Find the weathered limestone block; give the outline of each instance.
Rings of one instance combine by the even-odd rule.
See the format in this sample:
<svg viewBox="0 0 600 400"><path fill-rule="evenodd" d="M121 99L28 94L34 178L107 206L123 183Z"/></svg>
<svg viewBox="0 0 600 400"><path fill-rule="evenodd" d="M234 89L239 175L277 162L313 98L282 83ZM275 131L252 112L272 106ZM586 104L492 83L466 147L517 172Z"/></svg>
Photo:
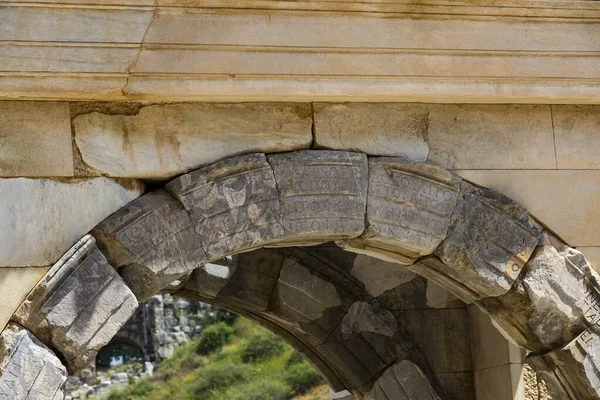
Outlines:
<svg viewBox="0 0 600 400"><path fill-rule="evenodd" d="M446 236L452 213L455 207L461 179L440 168L430 165L415 163L400 158L370 158L369 163L369 188L367 208L367 229L360 238L346 241L353 251L375 256L379 253L396 262L409 265L421 256L431 254Z"/></svg>
<svg viewBox="0 0 600 400"><path fill-rule="evenodd" d="M350 103L342 104L316 103L314 107L315 141L314 146L318 148L359 151L371 155L404 157L417 162L426 162L429 152L429 146L427 141L429 112L426 105L420 104L390 103Z"/></svg>
<svg viewBox="0 0 600 400"><path fill-rule="evenodd" d="M233 269L232 275L228 278L226 283L218 293L217 297L219 301L225 304L232 304L256 312L260 312L266 310L276 282L278 278L284 258L282 255L272 250L264 249L258 249L252 252L244 253L237 255L237 265Z"/></svg>
<svg viewBox="0 0 600 400"><path fill-rule="evenodd" d="M268 160L273 168L280 198L285 237L277 244L287 246L317 243L336 239L356 237L363 232L367 190L368 170L366 155L340 151L300 151L288 153L268 155Z"/></svg>
<svg viewBox="0 0 600 400"><path fill-rule="evenodd" d="M440 400L440 398L423 372L417 365L407 360L401 360L386 370L381 377L376 382L372 391L366 395L366 400Z"/></svg>
<svg viewBox="0 0 600 400"><path fill-rule="evenodd" d="M120 269L120 274L136 296L139 302L143 302L173 281L191 272L205 262L205 256L188 215L182 205L162 189L147 194L133 201L102 222L91 232L98 242L98 246L103 250L111 264Z"/></svg>
<svg viewBox="0 0 600 400"><path fill-rule="evenodd" d="M527 263L522 273L509 292L499 297L483 299L479 304L507 332L522 346L532 351L541 352L563 346L573 340L589 326L600 334L600 308L598 304L600 298L595 281L595 272L580 252L559 243L548 234L544 233L540 243ZM557 244L558 249L554 247L553 243Z"/></svg>
<svg viewBox="0 0 600 400"><path fill-rule="evenodd" d="M29 176L73 176L73 158L70 123L69 106L66 102L1 101L0 106L0 118L1 122L0 131L0 176L8 177ZM8 50L4 47L3 52Z"/></svg>
<svg viewBox="0 0 600 400"><path fill-rule="evenodd" d="M356 254L350 274L356 278L364 284L367 291L371 296L376 297L387 291L395 288L413 280L418 276L415 273L408 270L404 266L361 254Z"/></svg>
<svg viewBox="0 0 600 400"><path fill-rule="evenodd" d="M73 121L76 142L84 161L90 166L111 176L150 178L168 178L217 161L223 158L245 153L287 151L309 148L312 142L311 125L311 112L309 104L199 104L158 104L142 107L136 115L112 115L95 112L76 116Z"/></svg>
<svg viewBox="0 0 600 400"><path fill-rule="evenodd" d="M461 282L483 297L498 296L508 291L531 255L538 242L539 231L530 222L530 218L524 208L503 195L488 189L475 187L464 181L461 186L460 198L453 214L447 237L434 253L449 267L448 275Z"/></svg>
<svg viewBox="0 0 600 400"><path fill-rule="evenodd" d="M13 319L36 335L40 340L61 353L70 372L76 372L84 368L93 360L99 349L106 345L134 312L138 304L134 295L98 249L92 236L86 235L59 260L33 290L16 312Z"/></svg>
<svg viewBox="0 0 600 400"><path fill-rule="evenodd" d="M10 323L0 336L0 400L18 400L22 399L49 400L62 400L64 396L63 386L67 378L66 369L55 355L44 345L40 342L28 331L14 323Z"/></svg>
<svg viewBox="0 0 600 400"><path fill-rule="evenodd" d="M408 353L397 339L399 325L390 311L379 307L378 303L371 304L364 302L357 302L352 305L339 325L329 337L325 343L316 347L317 351L335 367L347 388L354 390L365 384L374 376L383 371L385 367L397 359L407 357Z"/></svg>
<svg viewBox="0 0 600 400"><path fill-rule="evenodd" d="M0 266L46 266L55 263L65 251L98 223L117 210L144 193L144 184L136 180L99 178L64 181L49 179L33 179L17 178L15 179L0 179L0 220L4 229L0 229Z"/></svg>
<svg viewBox="0 0 600 400"><path fill-rule="evenodd" d="M548 391L553 399L600 399L600 337L591 330L587 330L563 348L548 353L528 356L526 360L532 367L544 380L548 386Z"/></svg>
<svg viewBox="0 0 600 400"><path fill-rule="evenodd" d="M264 154L249 154L223 160L180 177L167 184L167 188L184 206L188 211L207 257L207 261L211 262L228 255L257 248L284 236L280 216L280 205L273 172Z"/></svg>
<svg viewBox="0 0 600 400"><path fill-rule="evenodd" d="M226 259L222 259L212 263L207 263L193 271L192 278L195 285L195 289L199 291L202 295L207 295L211 297L216 297L219 292L233 275L237 268L237 259L230 260L229 257Z"/></svg>

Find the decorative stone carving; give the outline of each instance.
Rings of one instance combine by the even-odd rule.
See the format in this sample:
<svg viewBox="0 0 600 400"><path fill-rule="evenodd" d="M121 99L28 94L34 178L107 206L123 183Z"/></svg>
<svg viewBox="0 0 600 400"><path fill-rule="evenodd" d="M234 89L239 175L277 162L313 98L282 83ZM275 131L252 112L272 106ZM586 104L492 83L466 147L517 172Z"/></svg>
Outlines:
<svg viewBox="0 0 600 400"><path fill-rule="evenodd" d="M590 325L596 332L600 332L600 309L597 304L600 299L597 288L593 285L595 272L580 252L561 244L545 232L540 243L527 263L520 277L509 292L499 297L483 299L479 304L494 318L496 322L522 346L536 352L545 351L561 347L573 340ZM552 243L558 244L558 250Z"/></svg>
<svg viewBox="0 0 600 400"><path fill-rule="evenodd" d="M367 157L363 154L340 151L298 151L296 152L269 155L268 160L273 168L280 198L283 224L285 233L284 239L278 242L277 246L289 246L323 242L329 240L355 237L363 233L368 174Z"/></svg>
<svg viewBox="0 0 600 400"><path fill-rule="evenodd" d="M421 256L431 254L446 236L451 215L455 208L461 179L441 168L430 165L415 163L399 158L370 158L369 163L369 184L367 210L367 227L365 233L359 238L347 241L350 250L381 258L378 254L404 265L410 265Z"/></svg>
<svg viewBox="0 0 600 400"><path fill-rule="evenodd" d="M538 242L539 231L530 222L530 218L525 209L508 198L492 190L476 187L464 181L461 186L460 199L453 214L447 237L437 249L435 253L448 268L445 273L469 287L482 297L497 296L508 291L531 255Z"/></svg>
<svg viewBox="0 0 600 400"><path fill-rule="evenodd" d="M168 183L166 187L183 205L189 213L196 231L200 239L209 262L216 260L228 255L257 248L283 236L283 228L281 223L279 199L272 170L264 154L251 154L229 158L182 176Z"/></svg>
<svg viewBox="0 0 600 400"><path fill-rule="evenodd" d="M141 303L146 300L173 281L191 272L205 262L205 254L191 225L191 221L187 213L180 203L163 190L159 190L147 194L137 199L109 217L98 225L92 232L111 263L117 268L121 267L119 272Z"/></svg>
<svg viewBox="0 0 600 400"><path fill-rule="evenodd" d="M440 400L440 398L435 392L433 388L421 369L415 364L407 360L403 360L398 362L386 370L381 377L376 382L371 393L366 395L366 400Z"/></svg>
<svg viewBox="0 0 600 400"><path fill-rule="evenodd" d="M76 372L86 367L93 360L99 349L106 345L127 320L131 317L138 304L133 294L95 245L95 239L87 234L58 261L32 291L16 312L13 319L36 335L40 340L61 353L70 372Z"/></svg>
<svg viewBox="0 0 600 400"><path fill-rule="evenodd" d="M62 400L64 396L63 386L67 378L66 369L54 354L28 331L14 323L9 323L0 336L0 400L34 399L39 400Z"/></svg>

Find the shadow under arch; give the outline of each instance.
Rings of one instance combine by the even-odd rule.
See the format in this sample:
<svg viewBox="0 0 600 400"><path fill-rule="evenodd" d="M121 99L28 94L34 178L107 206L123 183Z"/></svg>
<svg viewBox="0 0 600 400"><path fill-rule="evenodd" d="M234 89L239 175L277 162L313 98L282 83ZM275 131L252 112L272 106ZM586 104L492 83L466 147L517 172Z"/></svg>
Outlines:
<svg viewBox="0 0 600 400"><path fill-rule="evenodd" d="M52 268L12 318L62 354L70 370L77 370L104 340L116 332L108 320L132 312L134 299L141 302L178 280L184 295L196 295L230 309L250 313L297 343L335 387L347 389L359 397L381 399L409 397L413 392L422 398L448 398L448 392L418 345L418 335L410 332L411 317L401 316L402 305L418 295L372 296L369 270L359 278L351 273L358 257L371 256L397 265L397 272L409 271L435 282L468 304L474 304L490 315L511 339L532 353L527 358L560 398L583 399L600 398L600 359L598 275L579 252L567 246L533 219L523 207L499 193L470 184L443 168L398 158L374 157L346 151L311 150L277 154L248 154L225 159L176 178L158 190L143 195L100 223ZM62 312L60 300L68 295L83 304L75 321L82 337L71 335L48 316ZM336 249L339 264L322 253L331 241L349 253ZM93 284L78 276L87 268L99 277ZM124 299L114 307L109 288ZM226 256L235 256L231 265L216 262ZM74 290L82 285L90 290Z"/></svg>

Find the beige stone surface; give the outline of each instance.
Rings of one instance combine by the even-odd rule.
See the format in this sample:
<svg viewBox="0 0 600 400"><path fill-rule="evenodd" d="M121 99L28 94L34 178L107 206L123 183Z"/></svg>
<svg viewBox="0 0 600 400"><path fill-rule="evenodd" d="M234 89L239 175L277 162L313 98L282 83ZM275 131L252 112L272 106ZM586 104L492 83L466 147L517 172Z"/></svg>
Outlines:
<svg viewBox="0 0 600 400"><path fill-rule="evenodd" d="M50 267L28 267L24 268L0 268L0 291L2 300L0 303L0 332L3 330L13 314L21 303L33 288L48 270Z"/></svg>
<svg viewBox="0 0 600 400"><path fill-rule="evenodd" d="M0 26L0 40L14 41L63 42L140 43L153 14L151 10L114 8L70 7L62 7L2 7L0 17L3 22Z"/></svg>
<svg viewBox="0 0 600 400"><path fill-rule="evenodd" d="M558 235L570 245L576 247L595 247L600 245L600 171L554 170L543 171L537 170L498 170L494 171L476 170L460 170L454 172L470 181L499 191L528 208L529 212Z"/></svg>
<svg viewBox="0 0 600 400"><path fill-rule="evenodd" d="M577 250L581 251L593 267L595 267L596 271L600 271L600 247L578 247Z"/></svg>
<svg viewBox="0 0 600 400"><path fill-rule="evenodd" d="M600 107L596 106L566 106L552 106L556 148L557 164L559 169L600 169L600 159L598 156L598 149L600 149Z"/></svg>
<svg viewBox="0 0 600 400"><path fill-rule="evenodd" d="M45 266L54 263L65 251L98 223L117 210L143 193L144 185L138 181L125 179L117 180L101 178L62 181L42 179L13 178L15 179L0 179L0 219L3 223L0 233L0 267L11 266Z"/></svg>
<svg viewBox="0 0 600 400"><path fill-rule="evenodd" d="M514 364L508 364L483 370L475 371L474 375L476 395L477 400L523 400L524 398L522 379L519 374L523 366Z"/></svg>
<svg viewBox="0 0 600 400"><path fill-rule="evenodd" d="M415 161L422 162L426 160L429 153L429 146L426 140L428 132L428 111L426 105L393 103L377 104L338 104L316 103L314 109L315 147L328 149L357 151L375 155L405 157Z"/></svg>
<svg viewBox="0 0 600 400"><path fill-rule="evenodd" d="M428 161L449 169L551 169L556 168L550 106L512 105L428 105L430 112L428 138L430 149Z"/></svg>
<svg viewBox="0 0 600 400"><path fill-rule="evenodd" d="M417 274L408 270L403 266L398 264L385 261L361 254L356 254L350 274L364 284L367 291L371 296L376 297L382 294L386 291L408 282L416 278Z"/></svg>
<svg viewBox="0 0 600 400"><path fill-rule="evenodd" d="M90 166L111 176L167 178L229 156L255 152L279 152L308 148L312 142L310 108L309 104L184 104L154 105L143 107L137 115L108 115L95 112L78 116L74 120L76 142L84 161Z"/></svg>
<svg viewBox="0 0 600 400"><path fill-rule="evenodd" d="M73 164L69 107L68 103L42 102L2 101L0 105L0 166L0 177L23 176L73 176Z"/></svg>

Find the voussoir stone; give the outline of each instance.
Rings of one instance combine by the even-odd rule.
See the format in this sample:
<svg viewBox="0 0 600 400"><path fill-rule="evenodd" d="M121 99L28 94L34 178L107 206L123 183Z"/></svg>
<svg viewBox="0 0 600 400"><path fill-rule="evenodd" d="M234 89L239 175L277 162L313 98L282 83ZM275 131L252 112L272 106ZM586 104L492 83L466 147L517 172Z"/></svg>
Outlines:
<svg viewBox="0 0 600 400"><path fill-rule="evenodd" d="M531 222L526 209L504 196L492 190L476 187L466 182L462 182L460 196L453 214L446 238L434 252L448 268L448 274L472 289L482 297L497 296L505 293L509 290L538 243L539 231Z"/></svg>
<svg viewBox="0 0 600 400"><path fill-rule="evenodd" d="M141 303L172 282L188 274L205 262L205 255L193 228L191 220L186 211L180 203L165 191L161 189L147 194L133 201L103 221L91 232L113 266L120 268L119 273Z"/></svg>
<svg viewBox="0 0 600 400"><path fill-rule="evenodd" d="M16 179L0 179L0 219L3 229L0 230L0 266L47 266L56 262L65 251L97 224L108 216L144 193L144 184L139 181L130 179L110 179L102 178L67 180L15 178Z"/></svg>
<svg viewBox="0 0 600 400"><path fill-rule="evenodd" d="M562 348L551 352L540 354L533 354L527 357L526 361L531 365L535 372L541 376L547 384L549 393L553 399L600 399L600 336L588 329L571 342Z"/></svg>
<svg viewBox="0 0 600 400"><path fill-rule="evenodd" d="M88 366L94 359L98 351L105 346L132 315L138 304L134 295L97 247L92 236L86 235L69 250L50 270L32 291L13 316L13 320L29 330L44 343L61 353L70 372L76 372Z"/></svg>
<svg viewBox="0 0 600 400"><path fill-rule="evenodd" d="M287 246L317 243L331 240L356 237L362 233L364 228L368 178L367 156L363 154L340 151L314 150L268 155L268 160L273 169L280 198L283 225L285 234L283 240L277 243L281 246Z"/></svg>
<svg viewBox="0 0 600 400"><path fill-rule="evenodd" d="M600 299L595 282L595 272L580 252L567 246L554 247L552 243L559 243L548 234L544 233L540 243L527 263L522 273L509 292L498 297L484 299L478 304L507 332L522 346L532 351L541 352L560 347L572 341L587 328L600 332L600 308L597 304Z"/></svg>
<svg viewBox="0 0 600 400"><path fill-rule="evenodd" d="M76 142L84 161L90 166L111 176L147 178L167 178L219 160L223 158L245 153L288 151L308 148L312 142L311 126L312 125L310 104L158 104L142 107L137 115L111 115L95 112L75 117L73 121Z"/></svg>
<svg viewBox="0 0 600 400"><path fill-rule="evenodd" d="M193 271L192 277L195 287L202 295L206 295L210 297L216 297L219 292L234 274L237 268L237 260L222 259L212 263L206 263Z"/></svg>
<svg viewBox="0 0 600 400"><path fill-rule="evenodd" d="M374 385L372 391L366 395L366 400L440 400L440 398L423 372L417 365L407 360L402 360L387 369Z"/></svg>
<svg viewBox="0 0 600 400"><path fill-rule="evenodd" d="M64 399L63 386L67 378L67 371L55 354L39 341L27 330L15 323L9 323L0 336L0 400L60 400Z"/></svg>
<svg viewBox="0 0 600 400"><path fill-rule="evenodd" d="M364 234L356 239L346 241L350 250L408 265L412 264L419 257L431 254L446 236L451 216L457 201L461 179L445 170L435 166L411 162L403 158L369 158L369 184L367 206L367 226Z"/></svg>
<svg viewBox="0 0 600 400"><path fill-rule="evenodd" d="M232 254L257 248L283 237L284 232L280 216L280 204L273 172L264 154L256 153L226 159L179 177L167 184L167 188L183 205L189 214L207 257L207 261L211 262Z"/></svg>

